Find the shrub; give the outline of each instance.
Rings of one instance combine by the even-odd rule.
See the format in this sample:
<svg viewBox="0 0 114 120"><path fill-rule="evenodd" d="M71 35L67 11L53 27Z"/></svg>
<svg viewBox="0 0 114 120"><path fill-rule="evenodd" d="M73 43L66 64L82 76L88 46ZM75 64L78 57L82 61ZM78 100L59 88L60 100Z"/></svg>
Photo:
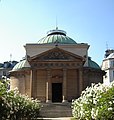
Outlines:
<svg viewBox="0 0 114 120"><path fill-rule="evenodd" d="M7 90L8 82L2 81L0 81L0 119L3 120L9 119L12 120L19 120L23 118L29 119L33 118L37 118L39 115L39 111L41 106L39 101L36 98L35 100L25 95L21 95L18 91L17 89L13 90Z"/></svg>
<svg viewBox="0 0 114 120"><path fill-rule="evenodd" d="M100 84L92 84L91 87L87 87L86 90L82 91L82 93L80 97L72 102L72 113L74 117L75 118L79 120L110 120L114 119L114 83L110 84L110 86L107 86L103 84L98 83Z"/></svg>

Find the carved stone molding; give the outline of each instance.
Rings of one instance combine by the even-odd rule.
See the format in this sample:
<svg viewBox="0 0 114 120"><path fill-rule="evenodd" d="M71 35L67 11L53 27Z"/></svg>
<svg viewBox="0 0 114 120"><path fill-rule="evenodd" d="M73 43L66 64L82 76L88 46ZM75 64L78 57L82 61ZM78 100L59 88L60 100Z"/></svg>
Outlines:
<svg viewBox="0 0 114 120"><path fill-rule="evenodd" d="M51 52L50 52L46 55L39 58L41 60L67 60L72 58L61 51L53 51Z"/></svg>
<svg viewBox="0 0 114 120"><path fill-rule="evenodd" d="M34 63L32 63L31 67L34 68L52 68L56 67L65 68L71 68L69 67L74 68L78 68L82 67L82 63L80 62L38 62L40 63L36 62Z"/></svg>

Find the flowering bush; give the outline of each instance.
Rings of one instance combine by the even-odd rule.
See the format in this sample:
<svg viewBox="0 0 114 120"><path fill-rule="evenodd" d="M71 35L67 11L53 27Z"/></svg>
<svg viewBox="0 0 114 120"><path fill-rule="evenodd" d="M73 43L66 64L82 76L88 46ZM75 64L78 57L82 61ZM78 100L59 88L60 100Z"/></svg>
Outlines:
<svg viewBox="0 0 114 120"><path fill-rule="evenodd" d="M72 113L74 117L75 118L79 120L110 120L114 119L114 82L112 83L108 86L105 85L100 83L98 84L92 84L91 87L87 87L84 91L82 91L81 95L78 99L74 100L73 99L72 106Z"/></svg>
<svg viewBox="0 0 114 120"><path fill-rule="evenodd" d="M0 120L8 120L6 119L15 120L19 120L23 118L29 119L33 118L37 118L39 115L39 111L41 106L38 100L32 100L34 99L27 97L29 96L22 95L19 93L17 89L13 90L7 90L8 84L8 82L2 81L4 82L0 81Z"/></svg>

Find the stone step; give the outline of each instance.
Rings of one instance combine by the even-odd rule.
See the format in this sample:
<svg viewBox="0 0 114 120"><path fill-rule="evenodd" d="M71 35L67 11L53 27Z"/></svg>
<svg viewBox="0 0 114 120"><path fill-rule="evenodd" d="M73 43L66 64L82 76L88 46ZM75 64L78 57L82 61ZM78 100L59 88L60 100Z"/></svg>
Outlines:
<svg viewBox="0 0 114 120"><path fill-rule="evenodd" d="M37 118L37 120L71 120L71 117L61 117L59 118Z"/></svg>
<svg viewBox="0 0 114 120"><path fill-rule="evenodd" d="M43 103L42 106L43 106L40 112L40 116L44 118L49 118L64 117L71 117L72 116L71 103L64 103L66 104L60 103Z"/></svg>

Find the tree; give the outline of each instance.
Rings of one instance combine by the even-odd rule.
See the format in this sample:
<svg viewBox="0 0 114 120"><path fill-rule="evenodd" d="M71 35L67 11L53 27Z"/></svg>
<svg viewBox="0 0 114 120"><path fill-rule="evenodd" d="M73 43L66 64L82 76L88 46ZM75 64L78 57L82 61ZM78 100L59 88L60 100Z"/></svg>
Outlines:
<svg viewBox="0 0 114 120"><path fill-rule="evenodd" d="M3 120L9 119L12 120L19 120L23 118L31 119L32 118L37 118L39 115L39 111L41 106L39 101L36 98L35 100L31 98L30 98L26 95L21 95L18 90L19 89L12 90L8 90L8 88L9 82L7 81L0 81L0 119Z"/></svg>

